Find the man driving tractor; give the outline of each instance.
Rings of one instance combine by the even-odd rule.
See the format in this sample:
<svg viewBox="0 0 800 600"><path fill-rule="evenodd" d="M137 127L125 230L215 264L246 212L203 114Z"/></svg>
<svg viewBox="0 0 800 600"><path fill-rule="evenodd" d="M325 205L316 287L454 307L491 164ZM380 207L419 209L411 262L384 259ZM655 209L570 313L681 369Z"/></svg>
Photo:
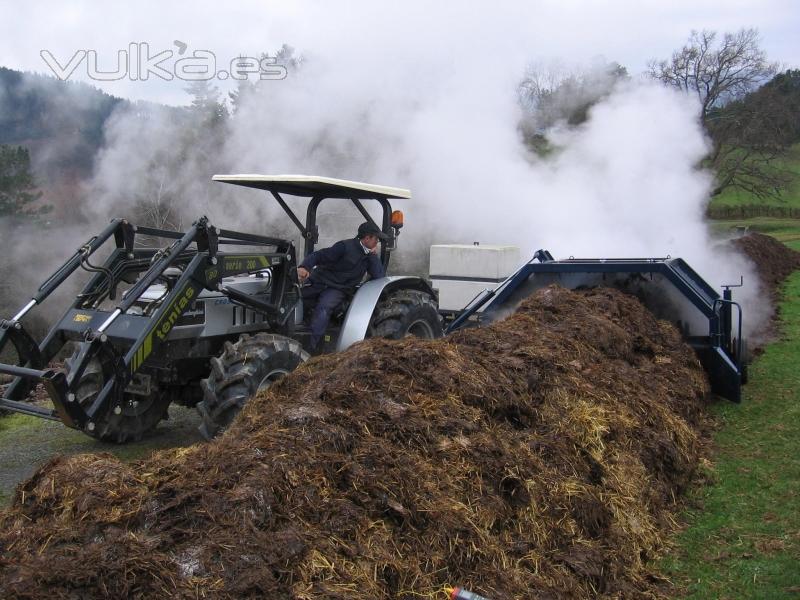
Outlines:
<svg viewBox="0 0 800 600"><path fill-rule="evenodd" d="M333 246L310 253L297 269L298 279L303 286L301 291L304 304L313 309L310 325L312 335L310 344L312 349L316 349L328 325L332 313L345 297L351 294L367 273L374 280L385 276L383 265L378 257L378 242L389 238L374 223L364 222L359 227L356 237L336 242Z"/></svg>

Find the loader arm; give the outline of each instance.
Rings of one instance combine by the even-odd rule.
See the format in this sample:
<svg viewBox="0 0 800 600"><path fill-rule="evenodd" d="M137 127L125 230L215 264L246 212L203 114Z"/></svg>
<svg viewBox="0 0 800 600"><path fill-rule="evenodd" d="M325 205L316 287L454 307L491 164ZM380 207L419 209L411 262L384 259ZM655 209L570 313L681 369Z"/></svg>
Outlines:
<svg viewBox="0 0 800 600"><path fill-rule="evenodd" d="M261 314L270 322L282 322L286 319L285 299L294 278L295 254L293 244L286 240L216 229L203 216L184 233L130 226L126 221L116 220L98 236L91 239L41 286L31 302L12 319L0 321L0 349L11 343L20 359L17 365L0 364L0 372L15 377L0 402L0 408L61 421L69 426L92 431L96 417L108 411L119 410L126 387L150 356L158 351L179 319L188 311L202 290L217 291ZM33 307L56 289L80 266L95 274L39 346L19 322ZM273 282L267 298L254 298L223 286L224 277L257 272L271 269ZM180 274L153 313L147 316L128 312L154 283L166 277L165 272L174 265L180 267ZM102 366L102 388L88 407L76 401L75 391L89 364L97 359ZM68 341L81 341L80 351L73 359L69 373L45 367ZM176 240L163 250L133 249L136 232ZM43 382L54 405L52 410L21 401L38 382ZM118 246L102 265L92 265L88 258L113 234ZM102 302L113 298L116 287L121 280L134 282L112 310L98 308ZM219 252L219 244L274 247L274 251L257 249L253 252Z"/></svg>

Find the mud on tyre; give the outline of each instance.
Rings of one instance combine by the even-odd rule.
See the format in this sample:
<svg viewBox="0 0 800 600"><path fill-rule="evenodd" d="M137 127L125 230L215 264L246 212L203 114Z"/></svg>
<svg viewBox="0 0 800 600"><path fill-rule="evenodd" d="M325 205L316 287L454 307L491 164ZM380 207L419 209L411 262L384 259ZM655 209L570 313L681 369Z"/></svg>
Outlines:
<svg viewBox="0 0 800 600"><path fill-rule="evenodd" d="M400 290L391 294L376 306L369 328L369 337L380 337L396 339L412 336L428 339L438 338L443 335L441 320L435 300L427 293L417 290Z"/></svg>
<svg viewBox="0 0 800 600"><path fill-rule="evenodd" d="M260 333L255 335L244 335L235 343L225 342L223 354L210 360L211 371L210 376L201 382L203 400L196 405L203 421L199 428L200 433L207 439L211 439L228 426L243 407L256 393L269 387L273 382L294 370L310 357L297 341L279 335Z"/></svg>

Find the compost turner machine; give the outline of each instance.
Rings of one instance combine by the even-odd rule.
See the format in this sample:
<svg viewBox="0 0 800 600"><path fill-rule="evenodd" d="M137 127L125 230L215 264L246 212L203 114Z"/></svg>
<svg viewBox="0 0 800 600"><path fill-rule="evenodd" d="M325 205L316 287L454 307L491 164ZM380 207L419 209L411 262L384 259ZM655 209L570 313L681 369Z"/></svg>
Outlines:
<svg viewBox="0 0 800 600"><path fill-rule="evenodd" d="M538 250L532 259L500 282L477 295L463 310L451 314L446 333L468 326L492 321L505 315L522 300L539 289L555 283L570 289L583 289L599 287L612 287L634 295L658 317L674 323L694 350L708 374L713 392L737 403L741 401L741 387L747 380L747 347L742 335L742 307L733 298L732 288L741 287L743 281L723 287L722 296L681 258L572 258L556 261L548 250ZM476 278L438 275L440 284L468 283Z"/></svg>

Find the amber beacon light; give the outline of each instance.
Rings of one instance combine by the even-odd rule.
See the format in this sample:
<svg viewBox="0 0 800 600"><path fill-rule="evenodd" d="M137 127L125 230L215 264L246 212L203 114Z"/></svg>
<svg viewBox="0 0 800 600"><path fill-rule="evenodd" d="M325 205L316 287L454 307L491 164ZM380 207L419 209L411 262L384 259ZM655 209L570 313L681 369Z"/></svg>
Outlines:
<svg viewBox="0 0 800 600"><path fill-rule="evenodd" d="M398 210L394 210L391 214L391 225L395 228L399 228L403 227L404 221L404 216L402 211Z"/></svg>

